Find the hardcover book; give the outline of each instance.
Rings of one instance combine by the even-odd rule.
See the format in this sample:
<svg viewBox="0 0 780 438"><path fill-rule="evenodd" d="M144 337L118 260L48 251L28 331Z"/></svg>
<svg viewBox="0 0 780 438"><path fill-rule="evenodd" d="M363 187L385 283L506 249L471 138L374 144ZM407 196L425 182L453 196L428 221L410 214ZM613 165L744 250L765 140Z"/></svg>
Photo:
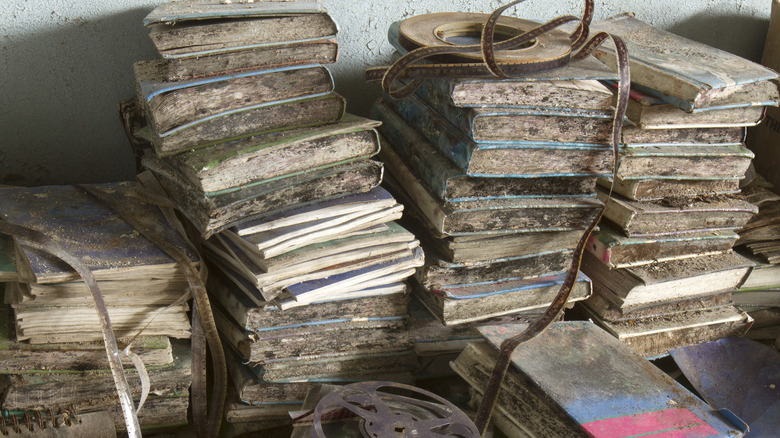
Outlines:
<svg viewBox="0 0 780 438"><path fill-rule="evenodd" d="M371 157L379 151L379 142L375 128L379 122L347 114L337 123L313 127L287 129L216 144L209 147L185 152L163 159L198 190L208 195L215 195L222 191L262 181L305 173L311 169L321 169L327 166L334 166Z"/></svg>
<svg viewBox="0 0 780 438"><path fill-rule="evenodd" d="M507 198L565 196L586 196L593 195L595 174L576 175L565 172L574 168L564 160L555 161L549 160L548 168L520 177L474 177L468 175L440 150L409 125L383 101L378 100L372 108L372 115L383 122L378 129L382 134L383 149L379 152L384 160L390 162L404 161L408 166L410 171L428 186L434 194L446 202L453 202Z"/></svg>
<svg viewBox="0 0 780 438"><path fill-rule="evenodd" d="M509 177L558 174L605 176L611 172L612 158L612 148L605 143L565 142L557 142L552 139L505 142L475 142L467 134L435 112L432 108L413 96L400 100L385 100L410 126L418 131L470 176Z"/></svg>
<svg viewBox="0 0 780 438"><path fill-rule="evenodd" d="M382 163L371 160L361 160L344 164L315 169L288 177L252 183L213 195L201 194L174 169L152 154L147 154L143 159L144 166L155 174L169 197L196 226L205 239L213 234L240 223L301 205L348 194L368 191L380 183L383 175Z"/></svg>
<svg viewBox="0 0 780 438"><path fill-rule="evenodd" d="M583 257L581 270L596 284L600 284L608 293L599 293L605 298L609 299L624 311L658 304L663 302L710 295L716 292L733 290L741 285L753 266L753 262L733 252L695 257L655 263L640 266L612 269L593 254L586 252Z"/></svg>
<svg viewBox="0 0 780 438"><path fill-rule="evenodd" d="M150 29L150 38L163 57L195 57L217 53L229 52L274 44L289 43L299 41L333 38L339 29L318 1L238 3L210 3L183 1L164 4L151 11L143 20L144 26Z"/></svg>
<svg viewBox="0 0 780 438"><path fill-rule="evenodd" d="M323 95L333 91L334 84L330 73L327 68L318 65L296 66L243 72L182 81L167 81L164 70L164 60L135 62L134 69L138 99L145 104L145 109L153 130L160 134L207 119L251 108L259 107L270 102L281 101L307 96L311 97Z"/></svg>
<svg viewBox="0 0 780 438"><path fill-rule="evenodd" d="M670 349L717 340L718 339L743 336L750 328L753 322L752 318L743 311L733 306L728 305L721 307L683 311L666 315L662 317L634 318L628 321L608 322L590 312L590 316L594 322L606 331L622 341L639 355L650 358L655 358L667 355Z"/></svg>
<svg viewBox="0 0 780 438"><path fill-rule="evenodd" d="M758 208L737 195L717 195L692 198L669 197L656 201L633 201L616 194L609 196L606 190L600 189L597 196L605 203L603 217L608 220L629 236L635 237L662 235L673 235L682 232L728 230L739 230L758 212Z"/></svg>
<svg viewBox="0 0 780 438"><path fill-rule="evenodd" d="M618 177L613 186L611 178L599 178L596 183L603 188L612 188L613 192L632 200L643 201L661 200L671 197L684 197L693 198L704 195L727 195L740 193L739 183L742 177L718 179L666 179L626 179Z"/></svg>
<svg viewBox="0 0 780 438"><path fill-rule="evenodd" d="M696 232L689 232L641 237L627 237L616 228L602 222L599 226L599 230L593 232L589 239L586 251L591 253L611 268L620 268L647 264L720 253L729 251L734 245L738 236L733 230L719 230Z"/></svg>
<svg viewBox="0 0 780 438"><path fill-rule="evenodd" d="M239 109L233 112L218 114L210 118L204 118L160 133L150 129L150 140L157 154L161 156L168 156L188 150L201 148L230 140L247 137L285 128L323 125L339 121L345 113L345 98L333 92L312 97L307 96L303 97L265 103L252 107Z"/></svg>
<svg viewBox="0 0 780 438"><path fill-rule="evenodd" d="M42 232L58 242L66 251L82 260L98 280L124 280L163 277L181 272L172 259L164 252L138 233L107 206L76 186L42 186L30 188L0 188L0 214L4 220ZM156 206L142 202L143 197L138 184L131 182L95 184L94 187L109 193L131 211L133 215L186 253L194 263L198 259L177 232L168 225L160 210ZM19 281L31 283L54 283L80 280L78 274L69 266L55 257L32 248L14 239L16 268Z"/></svg>
<svg viewBox="0 0 780 438"><path fill-rule="evenodd" d="M728 412L719 411L703 402L662 371L592 323L579 321L554 323L538 336L518 347L511 355L511 364L499 395L497 407L515 426L533 436L560 437L601 437L643 434L670 433L676 436L709 436L730 437L742 436L748 427ZM484 326L479 329L486 341L472 342L452 364L453 369L482 394L498 356L498 348L502 341L522 331L527 325ZM615 404L615 399L627 402Z"/></svg>
<svg viewBox="0 0 780 438"><path fill-rule="evenodd" d="M777 85L771 81L777 80L777 73L761 65L727 52L688 39L660 29L636 19L632 14L623 14L601 21L591 23L591 32L603 31L622 37L626 43L631 65L632 82L659 92L663 98L689 112L720 107L777 105L778 97ZM609 45L601 45L594 54L609 66L616 65L614 48Z"/></svg>
<svg viewBox="0 0 780 438"><path fill-rule="evenodd" d="M694 146L676 145L667 146L655 145L624 147L620 148L620 156L617 177L631 180L650 179L693 180L710 179L742 179L750 164L754 154L742 144L715 144L713 145L698 145Z"/></svg>
<svg viewBox="0 0 780 438"><path fill-rule="evenodd" d="M413 280L412 291L424 306L445 325L454 325L478 321L500 316L532 311L537 312L548 307L560 289L566 274L561 274L525 279L506 280L490 282L476 282L471 284L455 285L429 291ZM591 295L591 282L585 275L580 274L574 285L569 302L577 302Z"/></svg>

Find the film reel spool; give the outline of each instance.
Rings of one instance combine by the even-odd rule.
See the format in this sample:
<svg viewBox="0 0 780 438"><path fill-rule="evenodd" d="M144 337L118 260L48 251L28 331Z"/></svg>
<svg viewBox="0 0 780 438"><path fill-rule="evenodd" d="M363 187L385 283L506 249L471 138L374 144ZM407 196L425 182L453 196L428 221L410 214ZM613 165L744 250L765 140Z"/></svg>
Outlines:
<svg viewBox="0 0 780 438"><path fill-rule="evenodd" d="M417 438L478 438L480 435L474 423L458 408L446 400L426 390L403 384L380 381L371 381L350 384L328 394L321 399L314 411L313 429L312 436L323 438L337 438L326 436L323 427L323 415L341 410L349 412L361 419L353 424L359 435L366 438L412 437ZM379 390L386 387L386 391Z"/></svg>
<svg viewBox="0 0 780 438"><path fill-rule="evenodd" d="M399 26L399 45L410 51L421 47L442 46L456 46L479 45L483 25L490 14L457 12L443 12L419 15L403 20ZM567 61L571 53L571 41L567 33L557 29L553 29L535 38L528 44L509 50L496 50L496 61L502 63L522 63L549 62L555 60ZM502 41L522 34L538 26L539 23L511 16L501 16L497 22L495 37L496 41ZM470 62L482 62L482 54L478 49L470 53L460 53L456 55L447 55L446 59Z"/></svg>

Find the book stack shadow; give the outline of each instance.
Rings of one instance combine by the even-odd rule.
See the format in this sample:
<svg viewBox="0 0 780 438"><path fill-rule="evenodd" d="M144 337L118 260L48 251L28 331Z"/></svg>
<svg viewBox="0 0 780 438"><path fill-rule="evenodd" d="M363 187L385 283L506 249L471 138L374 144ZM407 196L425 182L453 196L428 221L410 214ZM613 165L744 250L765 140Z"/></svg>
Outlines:
<svg viewBox="0 0 780 438"><path fill-rule="evenodd" d="M372 116L382 121L383 149L379 152L388 172L384 184L405 206L404 226L416 233L425 251L425 265L416 272L413 282L413 295L436 321L419 312L412 313L412 338L427 374L434 369L451 374L445 358L441 367L433 366L438 354L457 354L468 339L479 337L473 327L486 322L501 323L532 320L546 309L558 292L574 256L574 247L604 205L596 197L596 179L611 173L612 151L608 141L612 119L612 92L599 81L614 79L616 74L593 57L557 69L512 79L428 79L410 96L398 99L385 95L374 104ZM590 279L580 274L573 288L571 302L583 300L591 294ZM399 26L399 22L390 27L389 40L401 54L405 49L398 43Z"/></svg>
<svg viewBox="0 0 780 438"><path fill-rule="evenodd" d="M735 247L739 252L752 260L755 265L745 280L733 294L732 298L735 305L746 312L755 321L745 337L780 347L780 196L772 191L772 184L767 182L761 175L756 175L754 179L742 189L748 201L758 206L758 211L739 232L739 237Z"/></svg>
<svg viewBox="0 0 780 438"><path fill-rule="evenodd" d="M32 188L0 188L0 214L3 220L44 233L87 267L98 281L118 345L141 358L149 378L151 394L138 414L139 424L144 430L186 424L191 380L190 333L187 302L182 300L189 291L183 272L169 256L142 236L104 204L80 188L73 186L45 186ZM5 304L0 311L0 407L6 412L46 411L80 413L109 410L117 429L124 430L125 423L109 365L103 334L94 299L81 277L64 262L24 241L0 235L0 281L5 282ZM123 203L127 210L185 253L196 264L198 259L185 240L167 222L158 208L140 201L139 185L131 182L92 185ZM123 366L136 407L143 396L138 370L128 357L123 356Z"/></svg>
<svg viewBox="0 0 780 438"><path fill-rule="evenodd" d="M291 422L288 411L298 410L309 387L319 382L347 382L365 380L409 381L415 359L406 329L409 294L404 280L423 262L423 253L415 236L394 222L402 216L403 207L381 186L383 163L371 159L380 149L376 121L345 113L345 100L333 91L333 78L324 64L337 61L336 25L318 1L187 5L178 1L157 8L144 19L162 59L135 64L138 94L148 121L145 132L153 148L142 158L142 165L153 173L171 200L197 230L209 269L207 285L218 327L226 346L227 362L233 384L225 413L229 431L236 434L287 425Z"/></svg>
<svg viewBox="0 0 780 438"><path fill-rule="evenodd" d="M672 348L744 334L753 322L747 314L732 305L731 294L743 282L755 263L732 250L738 238L738 232L759 210L740 193L740 184L754 156L744 145L745 128L760 123L766 105L777 105L776 73L748 60L658 29L626 14L596 23L596 28L626 37L632 72L632 89L619 157L620 161L612 193L610 178L599 178L599 197L605 204L603 220L589 242L582 269L593 281L594 294L583 305L588 317L646 357L664 356ZM604 46L595 55L606 62L612 62L614 49Z"/></svg>

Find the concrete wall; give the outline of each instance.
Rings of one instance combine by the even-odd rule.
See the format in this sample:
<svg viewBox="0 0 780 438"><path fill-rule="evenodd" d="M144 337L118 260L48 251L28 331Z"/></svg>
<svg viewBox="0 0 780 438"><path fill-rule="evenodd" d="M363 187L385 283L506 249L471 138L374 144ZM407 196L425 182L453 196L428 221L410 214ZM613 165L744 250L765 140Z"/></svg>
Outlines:
<svg viewBox="0 0 780 438"><path fill-rule="evenodd" d="M116 103L134 94L132 64L137 60L153 58L156 54L141 23L142 19L152 8L165 2L159 0L1 0L0 5L0 184L31 185L111 181L133 178L133 157L117 114ZM348 98L350 111L364 116L379 87L363 82L363 70L368 66L386 63L392 53L386 38L386 29L392 21L427 12L456 10L487 12L507 2L494 0L340 0L322 0L340 26L341 60L331 69L336 79L338 91ZM771 0L596 0L596 19L632 10L639 18L663 28L755 60L760 58L769 18ZM564 14L580 15L582 0L535 0L516 6L511 14L534 20L545 20Z"/></svg>

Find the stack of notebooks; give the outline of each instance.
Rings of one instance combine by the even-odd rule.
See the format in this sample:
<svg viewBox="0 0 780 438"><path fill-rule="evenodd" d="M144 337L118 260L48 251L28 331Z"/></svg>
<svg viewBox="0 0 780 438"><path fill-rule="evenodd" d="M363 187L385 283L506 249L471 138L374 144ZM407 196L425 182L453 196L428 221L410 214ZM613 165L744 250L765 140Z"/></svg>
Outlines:
<svg viewBox="0 0 780 438"><path fill-rule="evenodd" d="M405 205L410 225L424 246L426 261L415 277L415 295L445 325L472 323L494 317L547 308L557 293L573 257L573 249L603 205L595 196L597 178L611 173L612 153L608 140L612 118L612 92L599 81L614 78L614 73L592 57L559 69L511 79L429 79L410 96L399 100L386 96L375 104L372 115L384 122L379 129L386 140L380 153L391 178L385 178L388 187ZM590 282L584 275L579 277L572 294L572 302L590 296ZM390 28L389 38L399 52L405 51L397 39L402 23Z"/></svg>
<svg viewBox="0 0 780 438"><path fill-rule="evenodd" d="M739 232L739 239L736 245L737 250L755 262L755 266L742 284L732 295L734 304L745 311L755 320L746 337L763 342L776 345L780 337L780 196L771 191L772 186L758 175L753 181L742 189L749 201L759 206L759 211Z"/></svg>
<svg viewBox="0 0 780 438"><path fill-rule="evenodd" d="M594 295L584 307L597 323L648 357L663 355L671 348L745 333L751 318L730 304L731 292L742 283L754 263L732 251L740 230L759 210L740 194L739 183L749 168L753 155L743 144L745 127L759 123L766 105L778 104L777 73L739 57L660 30L625 14L594 24L594 29L625 37L631 62L633 91L626 116L631 124L624 129L617 176L612 194L607 191L613 181L600 179L599 198L605 202L604 219L587 248L589 253L581 269L594 281ZM596 54L608 64L614 62L614 53L605 45Z"/></svg>
<svg viewBox="0 0 780 438"><path fill-rule="evenodd" d="M492 418L494 426L510 437L559 437L700 436L741 437L747 432L748 425L726 409L712 407L639 355L592 323L582 321L554 322L545 332L521 345L512 353L510 364L500 390ZM499 355L498 351L502 341L523 331L526 325L481 326L482 339L471 342L451 365L474 389L472 399L478 406Z"/></svg>
<svg viewBox="0 0 780 438"><path fill-rule="evenodd" d="M33 188L0 188L0 214L4 220L42 232L84 263L98 281L116 337L122 347L134 339L130 350L141 356L149 375L152 395L138 414L143 429L186 423L191 379L190 350L187 342L169 338L190 338L190 327L186 302L176 304L189 291L184 275L174 261L102 203L80 188L72 186L46 186ZM30 246L23 241L4 236L0 245L0 280L5 281L5 305L0 312L0 358L0 407L5 410L20 411L71 406L79 412L110 409L118 429L125 427L106 354L101 327L92 295L76 272L57 258ZM180 235L169 226L158 208L140 201L139 186L134 182L100 184L93 186L116 198L137 218L185 252L194 263L197 258ZM124 363L131 391L137 402L141 394L140 380L130 361Z"/></svg>
<svg viewBox="0 0 780 438"><path fill-rule="evenodd" d="M310 381L348 381L378 378L407 380L413 357L405 326L408 292L404 282L424 260L416 238L393 221L401 218L403 207L379 185L383 175L383 164L370 158L379 152L378 122L344 113L345 100L333 91L333 78L323 63L335 63L338 47L334 39L338 28L319 1L297 1L226 4L215 2L171 2L152 11L144 20L162 59L135 64L138 94L148 121L142 133L153 145L141 163L157 177L163 189L199 232L209 265L209 289L222 336L232 350L228 362L236 388L225 415L235 432L276 425L289 409L298 409Z"/></svg>

